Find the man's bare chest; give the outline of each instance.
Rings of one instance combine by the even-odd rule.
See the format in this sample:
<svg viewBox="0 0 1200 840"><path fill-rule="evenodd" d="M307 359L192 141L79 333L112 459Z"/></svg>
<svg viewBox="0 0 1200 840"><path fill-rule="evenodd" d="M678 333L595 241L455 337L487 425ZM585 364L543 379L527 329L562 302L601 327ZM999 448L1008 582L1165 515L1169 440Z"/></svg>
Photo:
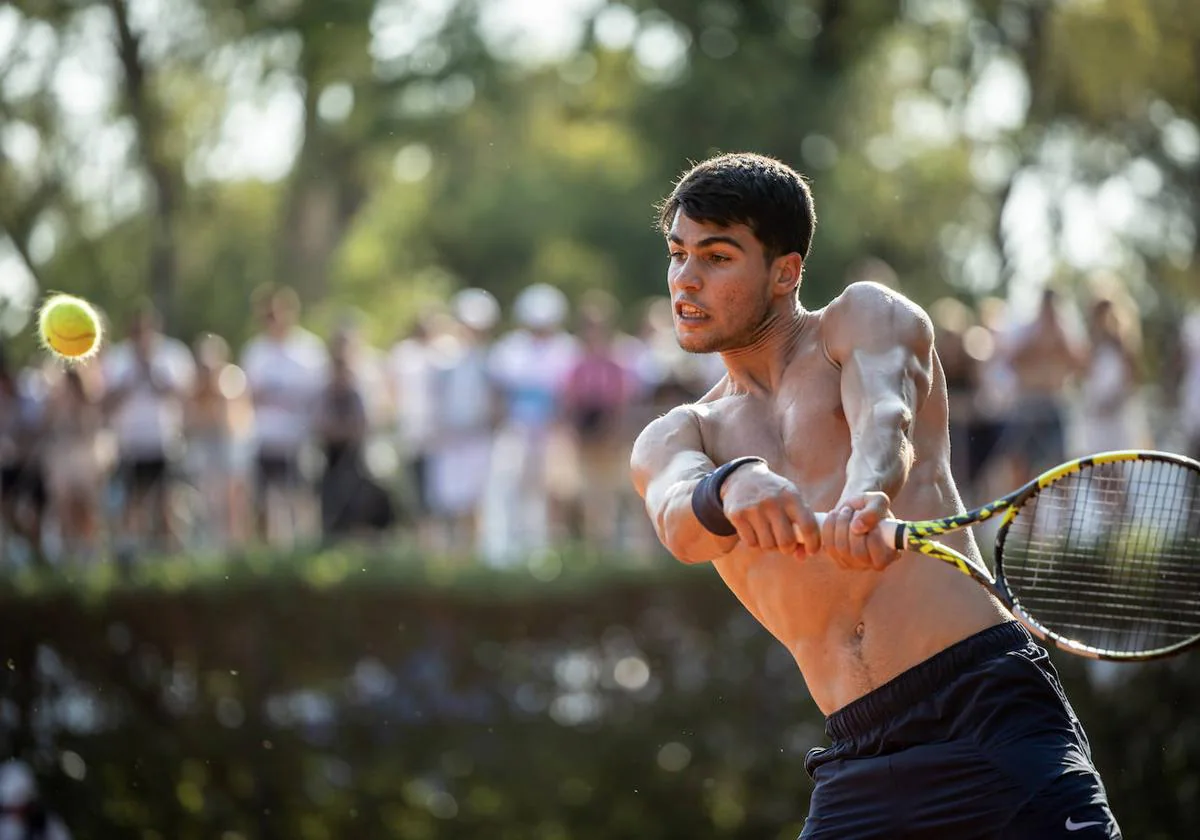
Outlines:
<svg viewBox="0 0 1200 840"><path fill-rule="evenodd" d="M828 503L834 502L840 492L850 448L850 435L841 401L838 376L835 369L829 367L804 378L797 377L778 393L767 396L734 393L708 403L701 415L701 427L706 451L717 465L745 455L764 457L772 470L792 480L809 499L810 504L817 504L829 496Z"/></svg>

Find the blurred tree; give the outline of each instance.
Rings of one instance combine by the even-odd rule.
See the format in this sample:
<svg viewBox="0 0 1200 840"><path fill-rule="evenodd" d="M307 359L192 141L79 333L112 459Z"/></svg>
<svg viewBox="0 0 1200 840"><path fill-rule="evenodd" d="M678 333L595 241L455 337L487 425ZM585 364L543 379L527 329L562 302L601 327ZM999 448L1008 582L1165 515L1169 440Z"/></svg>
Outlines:
<svg viewBox="0 0 1200 840"><path fill-rule="evenodd" d="M932 150L945 168L935 174L949 189L946 203L927 214L926 238L943 264L937 273L970 292L1010 292L1031 300L1042 282L1073 282L1101 269L1118 273L1151 315L1170 315L1200 291L1195 219L1200 206L1200 136L1196 79L1200 52L1200 18L1193 4L1125 0L1080 4L998 0L974 5L919 1L905 4L906 15L864 76L878 86L876 97L863 85L857 119L874 128L861 150L888 174L881 190L908 176L910 164ZM905 228L898 218L883 217L878 226L889 238ZM859 206L872 214L880 204L867 201Z"/></svg>
<svg viewBox="0 0 1200 840"><path fill-rule="evenodd" d="M662 290L662 256L651 208L688 162L717 150L752 149L779 155L812 178L821 221L807 275L806 300L820 306L872 257L887 261L903 288L926 303L941 294L1025 293L1041 283L1105 268L1120 271L1148 306L1197 293L1195 217L1200 186L1194 55L1200 24L1192 6L1136 0L1075 4L998 0L975 4L912 0L898 7L876 2L615 2L583 4L563 43L549 52L533 50L528 33L498 25L494 3L382 0L318 3L173 0L159 8L115 0L102 4L27 0L0 10L0 34L9 33L0 98L0 182L9 197L0 215L11 246L40 286L91 294L119 326L136 295L171 288L181 335L209 328L240 341L251 327L245 301L251 287L271 279L299 287L316 322L349 305L368 312L378 337L390 340L421 307L462 283L484 284L507 302L523 284L547 278L572 292L599 285L632 302ZM1122 62L1106 61L1120 38Z"/></svg>

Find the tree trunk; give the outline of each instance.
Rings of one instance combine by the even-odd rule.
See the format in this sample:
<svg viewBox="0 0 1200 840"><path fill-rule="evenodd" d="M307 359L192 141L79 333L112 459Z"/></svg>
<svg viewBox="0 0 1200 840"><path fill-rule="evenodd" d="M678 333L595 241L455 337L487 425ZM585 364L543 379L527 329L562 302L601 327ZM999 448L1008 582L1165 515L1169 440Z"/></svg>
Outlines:
<svg viewBox="0 0 1200 840"><path fill-rule="evenodd" d="M304 78L304 137L288 185L277 247L275 277L278 284L292 286L304 300L320 299L328 293L328 275L333 256L366 198L367 191L358 168L358 151L322 131L317 112L320 91L315 81L319 75L313 59L302 64L300 71Z"/></svg>
<svg viewBox="0 0 1200 840"><path fill-rule="evenodd" d="M140 52L140 40L130 27L126 0L108 0L118 34L117 54L123 70L128 111L134 120L143 165L151 181L154 203L151 219L151 243L148 257L146 286L147 292L162 316L164 328L169 331L172 320L178 269L176 249L173 234L178 207L180 178L173 165L166 159L157 140L160 129L160 119L147 87L147 69Z"/></svg>

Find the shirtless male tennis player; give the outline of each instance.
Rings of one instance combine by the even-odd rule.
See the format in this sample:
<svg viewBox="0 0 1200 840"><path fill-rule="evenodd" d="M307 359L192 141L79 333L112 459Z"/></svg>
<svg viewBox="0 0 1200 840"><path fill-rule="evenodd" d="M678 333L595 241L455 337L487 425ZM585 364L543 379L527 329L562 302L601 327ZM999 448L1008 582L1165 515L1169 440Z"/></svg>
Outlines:
<svg viewBox="0 0 1200 840"><path fill-rule="evenodd" d="M740 602L791 652L825 720L831 747L809 751L805 766L816 782L801 838L1120 838L1086 739L1045 652L982 587L941 561L891 548L872 529L882 518L928 519L963 510L950 470L946 390L926 313L901 295L875 283L853 283L823 309L808 311L797 293L816 221L808 185L791 167L761 155L718 156L688 170L662 205L660 219L669 252L668 284L673 300L677 341L687 352L721 352L728 374L697 403L678 407L648 425L634 444L632 477L663 544L683 563L711 562ZM946 542L978 558L970 532L958 532ZM833 512L819 529L813 511Z"/></svg>

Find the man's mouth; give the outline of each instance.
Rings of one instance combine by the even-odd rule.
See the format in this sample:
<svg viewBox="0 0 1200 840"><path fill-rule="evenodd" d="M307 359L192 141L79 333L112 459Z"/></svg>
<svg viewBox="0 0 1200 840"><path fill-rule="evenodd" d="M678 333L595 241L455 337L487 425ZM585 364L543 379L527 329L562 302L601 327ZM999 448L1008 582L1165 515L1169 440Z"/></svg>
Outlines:
<svg viewBox="0 0 1200 840"><path fill-rule="evenodd" d="M698 307L685 301L677 301L675 305L676 316L681 320L686 321L698 321L708 319L708 314Z"/></svg>

